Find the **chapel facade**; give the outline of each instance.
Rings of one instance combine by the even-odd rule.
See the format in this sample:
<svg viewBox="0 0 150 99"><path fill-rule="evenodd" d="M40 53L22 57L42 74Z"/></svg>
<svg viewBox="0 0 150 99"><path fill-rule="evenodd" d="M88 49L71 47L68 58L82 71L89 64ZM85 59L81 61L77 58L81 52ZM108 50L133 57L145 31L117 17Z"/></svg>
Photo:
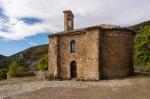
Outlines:
<svg viewBox="0 0 150 99"><path fill-rule="evenodd" d="M133 59L133 53L134 41L135 33L133 30L126 28L113 25L109 25L105 24L88 27L83 28L79 29L74 29L74 17L73 13L69 10L65 10L67 11L63 11L64 15L64 31L62 32L57 33L49 35L49 51L48 55L49 59L49 65L48 69L50 76L54 78L65 79L89 80L96 80L105 79L120 78L128 76L133 74L134 72Z"/></svg>

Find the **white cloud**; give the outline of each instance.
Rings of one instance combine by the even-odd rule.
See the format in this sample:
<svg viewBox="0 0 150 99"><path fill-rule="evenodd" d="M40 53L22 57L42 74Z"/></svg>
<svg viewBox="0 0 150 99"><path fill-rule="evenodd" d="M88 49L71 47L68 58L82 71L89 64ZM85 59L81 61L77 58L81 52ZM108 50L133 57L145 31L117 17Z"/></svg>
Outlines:
<svg viewBox="0 0 150 99"><path fill-rule="evenodd" d="M9 17L9 22L4 22L2 18L0 21L0 28L5 27L3 26L8 27L8 31L0 31L0 37L11 40L15 40L24 39L24 38L32 35L36 35L38 33L48 32L52 33L53 32L62 31L63 29L63 15L62 11L66 9L71 9L75 15L75 26L76 28L93 25L106 23L109 24L123 25L122 26L130 25L147 20L150 18L150 13L149 15L150 8L149 3L150 5L150 0L0 0L0 7L4 9L4 14ZM32 17L42 19L43 21L42 23L38 23L33 25L29 25L25 24L22 20L18 20L17 17L21 18L22 17Z"/></svg>
<svg viewBox="0 0 150 99"><path fill-rule="evenodd" d="M46 25L44 24L39 24L41 23L32 25L25 24L23 21L21 21L15 18L10 18L8 22L9 23L3 23L3 27L5 27L9 29L6 31L2 31L0 32L0 36L4 38L9 40L13 40L24 39L24 37L26 37L34 35L38 33L44 32L48 32L51 30L48 30Z"/></svg>

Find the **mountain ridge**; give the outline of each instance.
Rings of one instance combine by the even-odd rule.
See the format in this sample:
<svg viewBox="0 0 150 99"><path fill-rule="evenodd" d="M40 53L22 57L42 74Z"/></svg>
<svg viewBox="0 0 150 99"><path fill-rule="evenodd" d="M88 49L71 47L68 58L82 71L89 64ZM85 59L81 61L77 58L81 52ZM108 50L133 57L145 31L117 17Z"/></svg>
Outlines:
<svg viewBox="0 0 150 99"><path fill-rule="evenodd" d="M128 27L136 31L140 30L141 27L150 26L150 20L148 20L134 25Z"/></svg>
<svg viewBox="0 0 150 99"><path fill-rule="evenodd" d="M46 54L48 53L48 44L46 44L42 45L34 46L19 52L13 55L6 57L2 59L0 59L0 69L3 68L8 69L9 64L14 60L16 60L20 58L21 56L25 61L26 59L26 64L30 65L29 66L29 67L33 67L37 65L38 60Z"/></svg>
<svg viewBox="0 0 150 99"><path fill-rule="evenodd" d="M5 58L7 57L3 55L0 55L0 60L4 59Z"/></svg>

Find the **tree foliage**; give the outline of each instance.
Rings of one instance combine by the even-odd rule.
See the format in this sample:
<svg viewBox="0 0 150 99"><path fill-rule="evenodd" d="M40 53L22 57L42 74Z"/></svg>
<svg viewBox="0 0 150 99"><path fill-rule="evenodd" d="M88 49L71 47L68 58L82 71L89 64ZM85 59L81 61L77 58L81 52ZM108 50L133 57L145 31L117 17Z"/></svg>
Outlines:
<svg viewBox="0 0 150 99"><path fill-rule="evenodd" d="M137 34L135 42L135 54L136 58L140 60L142 62L148 64L150 63L150 27L148 26L144 26L146 27L140 27L139 31L137 32L140 34Z"/></svg>
<svg viewBox="0 0 150 99"><path fill-rule="evenodd" d="M7 77L7 69L0 69L0 80L8 78Z"/></svg>
<svg viewBox="0 0 150 99"><path fill-rule="evenodd" d="M10 65L9 66L8 75L9 77L13 77L18 73L23 71L23 68L20 66L19 65L16 61L12 61Z"/></svg>
<svg viewBox="0 0 150 99"><path fill-rule="evenodd" d="M26 62L28 61L26 59L22 57L23 58L19 57L20 58L16 59L17 64L21 67L22 67L23 71L28 71L29 69L29 67Z"/></svg>
<svg viewBox="0 0 150 99"><path fill-rule="evenodd" d="M38 62L38 67L37 65L38 70L44 70L44 71L48 70L48 55L45 55L45 56L41 58Z"/></svg>

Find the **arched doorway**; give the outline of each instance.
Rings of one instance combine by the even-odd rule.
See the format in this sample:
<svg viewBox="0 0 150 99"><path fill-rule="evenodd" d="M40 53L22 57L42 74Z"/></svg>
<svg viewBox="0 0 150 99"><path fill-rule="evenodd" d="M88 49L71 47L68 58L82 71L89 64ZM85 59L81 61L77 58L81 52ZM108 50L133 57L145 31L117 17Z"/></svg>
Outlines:
<svg viewBox="0 0 150 99"><path fill-rule="evenodd" d="M70 68L71 72L70 70L71 74L71 78L76 78L77 76L77 69L76 62L74 61L72 61L70 65L71 70Z"/></svg>

